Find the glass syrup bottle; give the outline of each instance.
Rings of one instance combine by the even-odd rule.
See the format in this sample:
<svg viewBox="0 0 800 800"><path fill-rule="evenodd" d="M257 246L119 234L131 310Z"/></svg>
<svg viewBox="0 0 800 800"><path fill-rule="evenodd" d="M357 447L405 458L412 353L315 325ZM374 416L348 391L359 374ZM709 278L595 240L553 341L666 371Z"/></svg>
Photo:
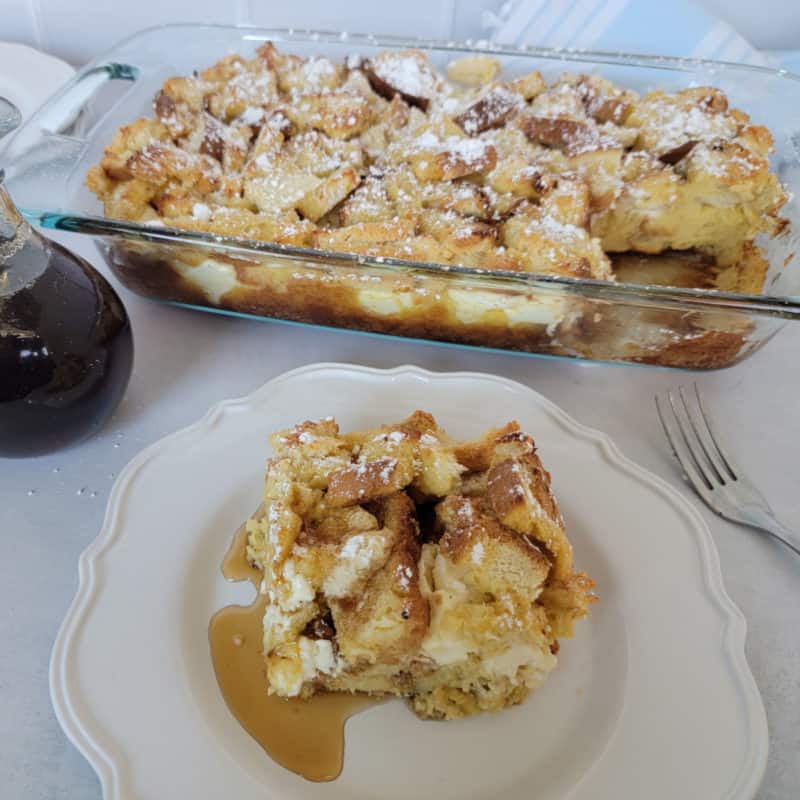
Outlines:
<svg viewBox="0 0 800 800"><path fill-rule="evenodd" d="M38 234L20 215L2 184L3 174L0 169L0 458L40 455L68 446L96 432L119 404L127 385L133 364L133 345L130 323L121 301L109 283L86 261ZM0 136L13 126L13 108L0 98Z"/></svg>

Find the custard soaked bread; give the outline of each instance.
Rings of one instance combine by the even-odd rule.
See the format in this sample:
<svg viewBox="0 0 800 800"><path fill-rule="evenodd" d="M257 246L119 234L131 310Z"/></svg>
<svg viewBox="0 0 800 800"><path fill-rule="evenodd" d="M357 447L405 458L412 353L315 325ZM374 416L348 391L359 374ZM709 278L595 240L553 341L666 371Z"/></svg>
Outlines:
<svg viewBox="0 0 800 800"><path fill-rule="evenodd" d="M550 484L550 477L539 460L533 440L513 422L475 442L454 442L426 412L418 411L402 422L344 435L333 419L302 423L270 438L276 455L267 464L263 506L248 522L247 558L264 573L261 590L268 598L264 619L264 655L269 693L306 697L323 690L406 696L420 717L450 719L518 703L555 668L559 637L572 636L573 622L587 614L593 583L586 574L574 571L572 551Z"/></svg>
<svg viewBox="0 0 800 800"><path fill-rule="evenodd" d="M714 282L728 290L760 290L767 265L753 242L758 234L775 235L783 225L778 213L787 197L768 164L773 137L711 86L639 95L594 75L563 75L549 85L539 72L504 78L498 61L482 54L453 61L443 76L421 50L385 51L369 59L351 57L343 65L324 57L302 58L265 43L250 60L233 54L192 77L169 78L155 99L154 117L139 119L119 131L87 178L109 217L319 249L473 267L613 280L616 274L608 253L690 251L704 255Z"/></svg>

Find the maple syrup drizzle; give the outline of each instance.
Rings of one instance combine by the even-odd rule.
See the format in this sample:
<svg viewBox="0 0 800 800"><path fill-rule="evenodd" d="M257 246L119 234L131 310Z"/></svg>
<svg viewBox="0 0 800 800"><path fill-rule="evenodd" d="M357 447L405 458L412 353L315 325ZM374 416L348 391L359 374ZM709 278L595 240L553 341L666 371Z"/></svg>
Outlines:
<svg viewBox="0 0 800 800"><path fill-rule="evenodd" d="M267 598L260 594L251 606L227 606L213 616L209 625L209 641L216 678L228 708L244 728L276 762L311 781L331 781L342 771L344 747L344 724L349 717L381 701L366 695L332 693L315 695L307 700L282 698L268 693L262 649L263 632L262 624ZM261 572L247 562L246 555L247 530L243 524L236 534L222 565L223 576L232 581L250 580L257 589L261 579Z"/></svg>

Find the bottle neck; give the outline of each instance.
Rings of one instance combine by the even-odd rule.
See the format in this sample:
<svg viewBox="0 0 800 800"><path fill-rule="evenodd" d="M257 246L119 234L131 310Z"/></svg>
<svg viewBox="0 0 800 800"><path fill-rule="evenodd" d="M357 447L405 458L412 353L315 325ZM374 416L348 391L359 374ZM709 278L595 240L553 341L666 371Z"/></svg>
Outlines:
<svg viewBox="0 0 800 800"><path fill-rule="evenodd" d="M4 268L16 253L20 251L31 236L31 228L18 211L3 184L3 173L0 169L0 271Z"/></svg>
<svg viewBox="0 0 800 800"><path fill-rule="evenodd" d="M35 280L49 267L50 250L46 240L36 234L20 214L2 183L3 172L0 168L0 312L5 299Z"/></svg>

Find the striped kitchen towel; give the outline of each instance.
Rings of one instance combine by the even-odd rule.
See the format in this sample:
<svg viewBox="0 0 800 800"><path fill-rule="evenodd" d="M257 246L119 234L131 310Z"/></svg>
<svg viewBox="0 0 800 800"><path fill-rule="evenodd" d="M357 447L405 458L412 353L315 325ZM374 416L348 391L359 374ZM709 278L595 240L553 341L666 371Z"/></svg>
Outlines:
<svg viewBox="0 0 800 800"><path fill-rule="evenodd" d="M761 65L773 65L772 59L757 50L730 25L713 17L692 0L666 0L662 3L651 0L506 0L497 10L484 12L483 22L493 41L549 47L694 57Z"/></svg>

